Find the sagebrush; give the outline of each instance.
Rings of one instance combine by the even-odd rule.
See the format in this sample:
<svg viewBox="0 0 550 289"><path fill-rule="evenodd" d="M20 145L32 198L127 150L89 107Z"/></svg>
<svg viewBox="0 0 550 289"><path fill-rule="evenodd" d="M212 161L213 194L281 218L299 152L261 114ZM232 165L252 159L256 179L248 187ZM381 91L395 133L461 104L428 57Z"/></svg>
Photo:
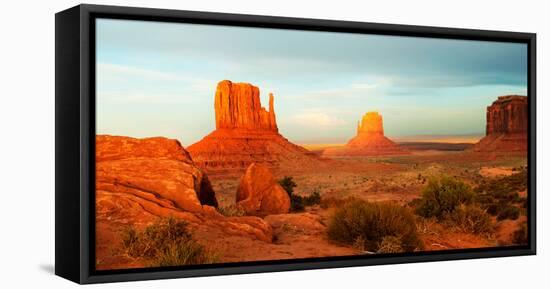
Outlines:
<svg viewBox="0 0 550 289"><path fill-rule="evenodd" d="M145 259L150 266L174 266L194 264L206 264L215 262L218 257L216 253L205 249L202 245L193 240L192 236L189 232L185 221L171 217L163 218L148 226L144 230L139 231L132 226L126 228L122 233L122 244L128 255L133 257Z"/></svg>
<svg viewBox="0 0 550 289"><path fill-rule="evenodd" d="M352 200L336 210L330 219L327 231L329 238L335 241L356 246L361 245L363 250L373 252L408 252L418 250L423 248L423 244L418 235L416 230L415 217L409 209L392 203L371 203L360 200Z"/></svg>

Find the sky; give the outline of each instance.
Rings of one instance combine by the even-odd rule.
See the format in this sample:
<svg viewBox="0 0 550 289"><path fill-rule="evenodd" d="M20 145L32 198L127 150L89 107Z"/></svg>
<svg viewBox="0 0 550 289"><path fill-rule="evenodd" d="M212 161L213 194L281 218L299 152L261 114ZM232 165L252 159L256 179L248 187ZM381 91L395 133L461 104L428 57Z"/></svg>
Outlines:
<svg viewBox="0 0 550 289"><path fill-rule="evenodd" d="M96 133L137 137L163 136L178 139L185 146L195 143L215 129L214 96L217 83L225 78L235 82L247 82L259 87L262 105L267 108L269 92L274 93L274 104L279 130L283 136L298 144L344 143L355 135L357 122L367 111L377 111L383 116L385 135L396 138L414 135L458 135L485 134L485 110L499 95L516 94L527 95L527 44L325 32L127 20L97 19L96 24Z"/></svg>

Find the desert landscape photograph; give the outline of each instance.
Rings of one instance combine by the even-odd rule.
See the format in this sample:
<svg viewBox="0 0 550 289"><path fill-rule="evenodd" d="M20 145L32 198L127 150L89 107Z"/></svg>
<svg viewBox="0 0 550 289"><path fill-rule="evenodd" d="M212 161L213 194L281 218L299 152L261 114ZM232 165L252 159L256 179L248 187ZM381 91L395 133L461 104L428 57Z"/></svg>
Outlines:
<svg viewBox="0 0 550 289"><path fill-rule="evenodd" d="M528 104L527 45L519 43L430 38L145 21L102 19L96 21L95 270L125 269L351 256L364 256L448 250L522 246L528 244Z"/></svg>

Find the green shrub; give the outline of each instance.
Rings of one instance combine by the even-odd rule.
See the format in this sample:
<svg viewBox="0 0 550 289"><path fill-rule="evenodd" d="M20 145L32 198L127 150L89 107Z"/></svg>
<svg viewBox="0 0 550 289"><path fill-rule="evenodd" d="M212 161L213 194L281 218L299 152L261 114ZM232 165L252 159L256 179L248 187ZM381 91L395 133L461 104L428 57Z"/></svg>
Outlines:
<svg viewBox="0 0 550 289"><path fill-rule="evenodd" d="M357 246L358 242L366 251L377 252L382 249L383 252L390 251L412 251L423 248L423 244L417 234L414 216L408 209L392 203L371 203L360 200L353 200L345 204L337 209L331 218L329 224L327 231L329 238L335 241Z"/></svg>
<svg viewBox="0 0 550 289"><path fill-rule="evenodd" d="M514 220L518 219L520 214L520 210L516 207L512 206L506 206L504 209L500 210L500 211L497 216L497 220L500 221L507 219Z"/></svg>
<svg viewBox="0 0 550 289"><path fill-rule="evenodd" d="M520 226L520 228L513 233L512 238L512 242L517 245L527 245L529 240L527 223L523 222Z"/></svg>
<svg viewBox="0 0 550 289"><path fill-rule="evenodd" d="M286 176L285 177L279 180L279 184L283 187L290 197L292 196L294 189L297 185L294 181L292 176Z"/></svg>
<svg viewBox="0 0 550 289"><path fill-rule="evenodd" d="M471 203L474 197L473 191L468 185L463 182L447 176L444 176L439 178L432 178L424 189L416 210L418 214L424 217L435 217L440 220L442 219L445 214L451 213L461 204L467 204Z"/></svg>
<svg viewBox="0 0 550 289"><path fill-rule="evenodd" d="M303 202L304 206L312 206L318 204L320 204L321 200L321 197L319 191L316 190L308 196L302 197Z"/></svg>
<svg viewBox="0 0 550 289"><path fill-rule="evenodd" d="M201 245L192 239L192 235L187 231L187 222L170 217L171 218L164 218L145 228L142 232L138 232L135 228L130 227L123 231L122 242L123 246L128 254L133 257L144 258L149 261L151 266L174 266L192 264L198 264L213 263L217 258L216 254L208 251Z"/></svg>
<svg viewBox="0 0 550 289"><path fill-rule="evenodd" d="M288 194L291 202L291 206L290 210L294 212L299 212L304 210L306 206L310 206L321 203L321 198L320 193L316 190L308 196L302 196L294 194L294 188L298 185L294 181L292 177L286 176L280 180L279 179L279 183Z"/></svg>
<svg viewBox="0 0 550 289"><path fill-rule="evenodd" d="M446 213L444 217L445 222L449 225L453 227L457 227L463 231L476 234L481 234L490 233L493 231L493 227L490 216L487 212L476 205L469 205L461 204L455 208L452 212Z"/></svg>

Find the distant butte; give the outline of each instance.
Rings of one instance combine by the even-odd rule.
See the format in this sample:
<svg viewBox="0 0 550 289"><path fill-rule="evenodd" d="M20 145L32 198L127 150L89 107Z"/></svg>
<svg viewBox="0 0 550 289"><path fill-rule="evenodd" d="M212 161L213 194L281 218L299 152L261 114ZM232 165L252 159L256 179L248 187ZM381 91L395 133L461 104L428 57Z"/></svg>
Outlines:
<svg viewBox="0 0 550 289"><path fill-rule="evenodd" d="M526 96L514 95L509 95L505 96L501 96L489 106L487 107L486 118L486 136L479 141L473 148L474 151L485 152L511 152L515 151L522 152L527 152L528 110L528 102Z"/></svg>
<svg viewBox="0 0 550 289"><path fill-rule="evenodd" d="M259 88L249 83L235 83L228 80L223 80L217 84L214 102L216 129L197 143L191 145L187 149L197 165L207 171L212 171L230 169L246 169L251 163L258 163L273 167L289 165L293 166L297 164L312 165L321 161L318 157L304 148L290 142L278 132L274 107L274 95L269 93L269 111L261 106Z"/></svg>
<svg viewBox="0 0 550 289"><path fill-rule="evenodd" d="M395 155L408 154L410 153L388 138L384 136L383 121L382 116L377 112L367 112L358 123L357 128L357 135L348 142L345 147L328 149L323 152L323 156L366 156L389 155Z"/></svg>

